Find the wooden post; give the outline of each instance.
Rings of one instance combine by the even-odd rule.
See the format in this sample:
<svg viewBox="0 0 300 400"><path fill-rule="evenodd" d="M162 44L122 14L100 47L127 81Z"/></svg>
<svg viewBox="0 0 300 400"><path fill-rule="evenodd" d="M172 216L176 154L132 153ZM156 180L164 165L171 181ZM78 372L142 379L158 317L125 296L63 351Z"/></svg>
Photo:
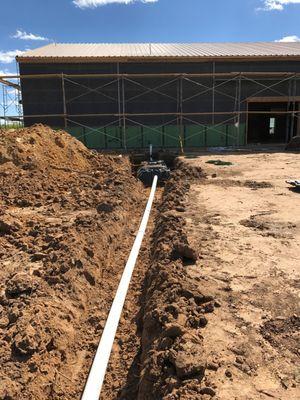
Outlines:
<svg viewBox="0 0 300 400"><path fill-rule="evenodd" d="M66 103L65 86L64 75L62 72L61 76L62 80L62 86L63 102L63 107L64 123L64 127L67 128L67 108Z"/></svg>
<svg viewBox="0 0 300 400"><path fill-rule="evenodd" d="M123 75L122 80L122 105L123 123L123 146L125 151L127 151L127 147L126 132L126 115L125 92L125 79Z"/></svg>
<svg viewBox="0 0 300 400"><path fill-rule="evenodd" d="M297 120L296 118L297 124L297 131L296 135L299 136L300 136L300 102L298 102L298 107Z"/></svg>

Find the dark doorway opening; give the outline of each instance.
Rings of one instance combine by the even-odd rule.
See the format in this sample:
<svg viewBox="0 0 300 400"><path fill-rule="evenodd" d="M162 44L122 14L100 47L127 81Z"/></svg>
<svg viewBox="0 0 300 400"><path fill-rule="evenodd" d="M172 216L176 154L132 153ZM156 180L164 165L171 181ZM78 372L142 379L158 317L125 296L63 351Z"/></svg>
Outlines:
<svg viewBox="0 0 300 400"><path fill-rule="evenodd" d="M260 113L256 114L249 113L248 118L248 143L284 143L289 141L291 137L297 135L297 129L299 124L299 120L290 114L283 114L281 112L292 111L287 102L271 102L269 103L265 102L261 103L251 102L248 106L248 111L254 112L252 111L266 112L266 114Z"/></svg>

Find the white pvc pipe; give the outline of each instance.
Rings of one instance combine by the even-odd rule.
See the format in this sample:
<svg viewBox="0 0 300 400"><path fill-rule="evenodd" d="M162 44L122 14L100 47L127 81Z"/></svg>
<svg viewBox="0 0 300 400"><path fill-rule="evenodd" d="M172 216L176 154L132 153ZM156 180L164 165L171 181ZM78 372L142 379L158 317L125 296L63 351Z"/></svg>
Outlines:
<svg viewBox="0 0 300 400"><path fill-rule="evenodd" d="M81 400L97 400L99 399L103 383L113 344L118 325L133 272L142 242L149 218L156 189L158 177L155 175L147 205L134 243L124 270L113 302L109 313L103 333L92 364L84 391Z"/></svg>

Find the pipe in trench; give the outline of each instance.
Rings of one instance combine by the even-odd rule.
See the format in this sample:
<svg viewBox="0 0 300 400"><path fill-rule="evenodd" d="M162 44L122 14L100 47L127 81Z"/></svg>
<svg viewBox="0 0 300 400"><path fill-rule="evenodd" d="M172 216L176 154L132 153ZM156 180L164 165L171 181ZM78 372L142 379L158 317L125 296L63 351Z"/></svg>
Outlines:
<svg viewBox="0 0 300 400"><path fill-rule="evenodd" d="M103 331L102 336L95 355L89 374L81 400L98 400L100 396L103 383L113 344L116 333L123 308L131 279L142 242L145 233L151 210L157 186L158 176L155 176L153 180L152 187L144 214L126 265L124 270L112 305Z"/></svg>

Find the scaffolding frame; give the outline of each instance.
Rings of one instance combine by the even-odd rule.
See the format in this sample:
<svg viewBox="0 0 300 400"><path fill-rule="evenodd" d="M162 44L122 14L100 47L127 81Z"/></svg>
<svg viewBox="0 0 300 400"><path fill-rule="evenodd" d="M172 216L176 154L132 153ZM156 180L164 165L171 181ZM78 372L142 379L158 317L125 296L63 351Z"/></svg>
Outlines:
<svg viewBox="0 0 300 400"><path fill-rule="evenodd" d="M286 129L286 142L292 135L295 123L298 119L298 129L300 125L300 96L296 96L299 90L297 85L300 78L300 73L288 72L238 72L216 73L214 64L213 73L159 73L129 74L119 73L119 64L117 64L117 74L52 74L16 75L0 77L0 81L4 98L4 91L12 86L18 94L18 104L20 104L21 81L27 79L60 79L62 94L62 112L58 114L47 114L23 115L20 106L17 116L7 116L8 102L7 96L3 101L3 115L0 115L0 120L25 122L27 118L62 118L66 130L70 125L77 125L89 129L89 134L100 133L109 137L108 133L104 131L105 127L118 125L123 135L118 139L122 148L127 150L127 139L126 130L127 124L145 127L155 132L161 132L158 128L163 128L175 122L178 129L178 142L188 141L195 136L205 133L207 126L198 120L199 117L211 117L212 129L222 135L225 133L219 129L220 126L230 122L236 126L236 135L228 135L235 141L235 145L239 146L239 129L242 118L247 121L250 114L274 114L290 116ZM117 111L114 113L80 113L72 114L69 110L71 103L93 92L109 101L115 102ZM126 110L130 102L138 100L150 92L174 102L174 112L139 112L131 113ZM273 95L268 95L269 100L276 95L280 102L288 103L285 111L271 111L249 110L248 103L267 91ZM185 112L185 106L189 101L197 99L201 102L201 96L211 94L211 111ZM84 118L88 119L93 117L104 118L113 118L113 121L96 129L88 124L79 123L75 118ZM140 117L162 117L168 121L156 127L136 121ZM232 101L232 109L228 111L218 111L216 105L216 98L225 97ZM84 89L84 93L70 98L65 84L78 86ZM104 79L110 81L95 87L89 86L79 80L86 79ZM188 136L184 135L184 122L189 122L201 129ZM126 83L139 87L143 92L130 97L127 92ZM188 82L197 89L192 96L185 97L184 88L184 82ZM177 85L177 93L176 97L163 92L164 89L173 84ZM116 97L108 95L104 91L109 85L117 84ZM249 95L244 96L244 87L246 82L257 88ZM159 80L155 86L148 86L144 82L148 78ZM235 93L227 93L224 88L229 84L235 85ZM287 94L277 87L283 84L287 84ZM222 121L215 122L217 117L223 117ZM165 131L164 136L169 136ZM11 80L17 80L17 84ZM133 140L134 136L128 139ZM202 80L207 80L206 84ZM143 83L139 81L143 79Z"/></svg>
<svg viewBox="0 0 300 400"><path fill-rule="evenodd" d="M21 89L18 78L14 78L14 81L8 81L3 78L9 78L6 76L4 77L0 77L1 92L0 103L0 109L2 112L0 115L0 128L8 128L13 125L14 126L22 127L22 116L21 93ZM11 117L9 112L12 107L16 110L17 115ZM17 80L17 83L13 82Z"/></svg>

